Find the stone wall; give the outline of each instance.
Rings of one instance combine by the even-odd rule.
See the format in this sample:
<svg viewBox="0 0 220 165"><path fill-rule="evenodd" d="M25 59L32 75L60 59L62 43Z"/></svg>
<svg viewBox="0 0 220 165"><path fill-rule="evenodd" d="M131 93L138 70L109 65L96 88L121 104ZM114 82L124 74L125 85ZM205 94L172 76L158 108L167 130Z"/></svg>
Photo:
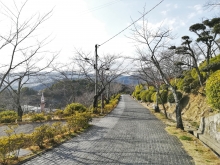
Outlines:
<svg viewBox="0 0 220 165"><path fill-rule="evenodd" d="M200 123L200 125L198 131L194 131L194 135L211 148L218 154L220 155L220 113L215 115L207 117L202 117Z"/></svg>
<svg viewBox="0 0 220 165"><path fill-rule="evenodd" d="M220 113L213 116L210 116L205 118L201 118L199 130L197 131L199 131L203 134L210 136L211 138L215 140L219 143L220 143Z"/></svg>

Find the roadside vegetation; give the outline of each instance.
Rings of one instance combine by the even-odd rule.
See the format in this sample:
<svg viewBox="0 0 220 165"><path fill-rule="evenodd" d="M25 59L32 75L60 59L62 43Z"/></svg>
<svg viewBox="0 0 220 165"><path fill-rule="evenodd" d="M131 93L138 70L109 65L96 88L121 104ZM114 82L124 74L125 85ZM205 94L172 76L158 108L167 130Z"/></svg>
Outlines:
<svg viewBox="0 0 220 165"><path fill-rule="evenodd" d="M179 78L175 77L170 80L171 84L176 88L178 98L179 98L182 109L189 106L193 103L190 102L189 96L193 95L194 98L199 97L205 101L206 107L208 111L212 112L212 114L219 113L220 109L219 104L220 106L220 78L219 80L220 74L220 55L218 55L210 59L210 63L208 66L205 61L199 65L203 79L205 83L201 86L198 80L197 73L194 68L184 71ZM139 101L148 103L150 105L158 105L164 114L166 110L166 112L173 113L174 110L171 105L175 102L173 94L171 90L166 85L161 83L159 90L152 84L141 84L136 86L132 96ZM198 124L198 119L194 119L196 120L190 125L198 127L199 123ZM184 121L187 120L191 121L191 118L184 117ZM202 112L196 112L201 114L205 110L201 108L200 111ZM196 102L194 103L197 104L198 108L200 103ZM209 75L208 73L204 71L208 71L209 71ZM204 115L208 115L205 112ZM202 115L198 117L203 117ZM209 69L207 70L207 68L211 68Z"/></svg>
<svg viewBox="0 0 220 165"><path fill-rule="evenodd" d="M170 134L177 137L180 141L182 144L184 149L193 159L196 165L219 165L220 163L219 157L208 147L204 145L201 141L194 136L188 132L180 129L177 129L175 126L175 121L168 119L167 119L163 113L159 113L155 112L155 110L151 108L151 109L144 103L142 104L149 109L155 116L166 124L166 126L165 130Z"/></svg>
<svg viewBox="0 0 220 165"><path fill-rule="evenodd" d="M35 129L31 134L16 133L16 128L19 126L15 122L17 115L14 111L6 111L0 112L1 119L1 123L6 124L9 128L4 132L8 135L0 138L0 163L4 165L15 164L27 158L40 153L46 150L58 145L63 142L75 136L83 131L89 127L89 122L91 122L93 117L101 117L109 113L116 107L118 103L120 98L120 94L116 94L118 95L112 96L108 104L105 104L101 115L101 102L99 105L95 113L93 112L93 108L87 108L83 105L78 103L72 103L66 106L64 110L57 110L48 114L42 113L32 113L24 115L25 121L26 123L39 122L43 124ZM26 149L31 150L33 154L23 157L19 157L20 149ZM44 121L56 121L51 124L44 124Z"/></svg>

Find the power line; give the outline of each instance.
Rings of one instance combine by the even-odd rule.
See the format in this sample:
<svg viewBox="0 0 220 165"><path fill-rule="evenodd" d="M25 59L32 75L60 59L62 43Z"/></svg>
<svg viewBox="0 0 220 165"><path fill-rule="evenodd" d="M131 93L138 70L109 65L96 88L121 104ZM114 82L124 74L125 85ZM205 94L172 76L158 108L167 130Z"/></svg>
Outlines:
<svg viewBox="0 0 220 165"><path fill-rule="evenodd" d="M143 17L149 13L163 2L165 0L161 0L161 1L148 11L135 21L125 28L115 35L106 41L99 45L99 47L103 45L111 40L126 30L133 25L138 21L143 18Z"/></svg>

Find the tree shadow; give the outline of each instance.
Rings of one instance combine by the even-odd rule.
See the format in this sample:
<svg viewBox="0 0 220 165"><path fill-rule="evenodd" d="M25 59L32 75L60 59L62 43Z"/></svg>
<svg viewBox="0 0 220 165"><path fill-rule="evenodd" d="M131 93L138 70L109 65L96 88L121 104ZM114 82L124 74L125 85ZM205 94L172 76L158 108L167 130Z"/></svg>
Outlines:
<svg viewBox="0 0 220 165"><path fill-rule="evenodd" d="M181 108L182 110L187 107L187 106L189 102L189 98L190 100L189 96L184 96L181 100L180 102L181 106Z"/></svg>

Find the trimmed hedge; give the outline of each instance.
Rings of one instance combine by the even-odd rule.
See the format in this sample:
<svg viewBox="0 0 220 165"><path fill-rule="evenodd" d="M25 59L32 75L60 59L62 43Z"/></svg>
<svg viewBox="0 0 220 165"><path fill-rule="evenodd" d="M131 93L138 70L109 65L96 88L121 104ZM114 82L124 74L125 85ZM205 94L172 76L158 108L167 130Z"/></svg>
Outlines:
<svg viewBox="0 0 220 165"><path fill-rule="evenodd" d="M7 111L0 112L0 123L10 123L15 122L15 121L18 117L17 113L15 111L9 110L5 110Z"/></svg>
<svg viewBox="0 0 220 165"><path fill-rule="evenodd" d="M158 95L158 104L166 103L167 102L167 98L168 92L167 90L162 90L160 91L161 99L160 98ZM154 92L151 97L151 99L155 102L156 102L156 98L157 92Z"/></svg>
<svg viewBox="0 0 220 165"><path fill-rule="evenodd" d="M153 102L153 99L152 101L151 97L154 92L154 90L148 90L146 96L146 102Z"/></svg>
<svg viewBox="0 0 220 165"><path fill-rule="evenodd" d="M175 100L172 92L169 92L168 94L168 98L167 98L169 103L175 103ZM182 93L179 91L177 91L177 95L178 99L181 99L182 97Z"/></svg>
<svg viewBox="0 0 220 165"><path fill-rule="evenodd" d="M46 119L45 118L45 117L43 113L38 113L40 114L37 113L35 113L31 115L30 120L33 122L40 121L40 122Z"/></svg>
<svg viewBox="0 0 220 165"><path fill-rule="evenodd" d="M217 71L212 74L211 74L206 83L206 94L209 105L210 104L215 108L219 109L220 111L220 70Z"/></svg>
<svg viewBox="0 0 220 165"><path fill-rule="evenodd" d="M141 100L145 102L146 102L146 98L147 92L148 91L144 90L142 92L141 90L140 96Z"/></svg>
<svg viewBox="0 0 220 165"><path fill-rule="evenodd" d="M86 107L79 103L72 103L68 105L67 105L63 112L65 115L71 115L75 113L76 111L79 112L85 112L86 111Z"/></svg>

